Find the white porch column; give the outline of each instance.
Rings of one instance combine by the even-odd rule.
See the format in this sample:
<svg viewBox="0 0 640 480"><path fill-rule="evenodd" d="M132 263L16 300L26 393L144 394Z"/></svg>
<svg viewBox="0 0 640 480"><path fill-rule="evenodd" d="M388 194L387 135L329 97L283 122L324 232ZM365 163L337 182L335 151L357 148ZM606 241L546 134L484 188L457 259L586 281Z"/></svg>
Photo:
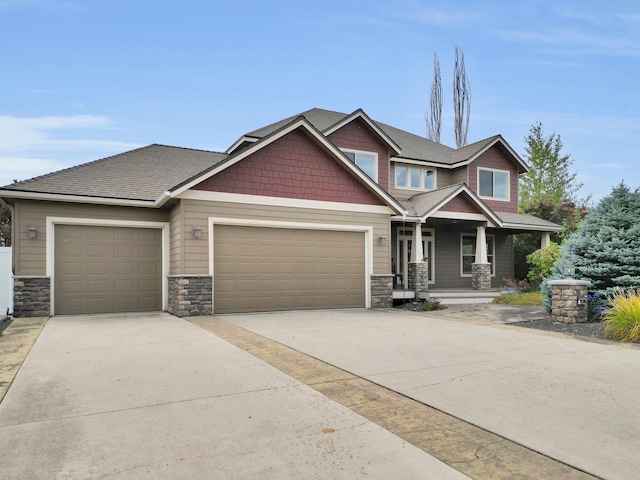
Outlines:
<svg viewBox="0 0 640 480"><path fill-rule="evenodd" d="M422 237L422 233L421 229L422 223L420 222L416 222L414 227L411 256L410 262L423 262L424 254L423 250Z"/></svg>
<svg viewBox="0 0 640 480"><path fill-rule="evenodd" d="M541 248L543 249L549 246L551 241L550 238L550 232L542 232L541 244Z"/></svg>
<svg viewBox="0 0 640 480"><path fill-rule="evenodd" d="M484 264L488 263L486 243L486 226L478 226L477 229L476 244L475 263Z"/></svg>

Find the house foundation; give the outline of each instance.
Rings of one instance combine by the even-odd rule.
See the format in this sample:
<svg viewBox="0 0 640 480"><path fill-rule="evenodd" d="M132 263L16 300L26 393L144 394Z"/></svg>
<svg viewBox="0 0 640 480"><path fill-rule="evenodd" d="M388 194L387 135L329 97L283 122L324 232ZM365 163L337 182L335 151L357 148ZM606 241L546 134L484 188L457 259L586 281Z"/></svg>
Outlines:
<svg viewBox="0 0 640 480"><path fill-rule="evenodd" d="M174 315L181 317L211 315L213 311L213 289L212 276L208 275L170 275L168 278L168 312Z"/></svg>
<svg viewBox="0 0 640 480"><path fill-rule="evenodd" d="M393 275L381 274L371 275L371 308L391 308L393 305Z"/></svg>

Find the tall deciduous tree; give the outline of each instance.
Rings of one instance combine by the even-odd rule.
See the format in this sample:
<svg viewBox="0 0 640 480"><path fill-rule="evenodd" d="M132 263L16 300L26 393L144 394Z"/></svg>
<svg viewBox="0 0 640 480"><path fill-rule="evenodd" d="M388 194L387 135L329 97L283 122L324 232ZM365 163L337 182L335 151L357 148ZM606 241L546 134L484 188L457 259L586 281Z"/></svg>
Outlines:
<svg viewBox="0 0 640 480"><path fill-rule="evenodd" d="M577 173L569 171L573 161L570 155L562 152L563 145L560 135L554 133L548 136L544 134L541 123L537 122L531 127L528 135L524 138L526 155L525 159L529 165L530 169L528 173L520 178L520 209L525 210L541 203L549 203L556 208L560 208L564 201L577 202L576 194L583 185L577 182Z"/></svg>
<svg viewBox="0 0 640 480"><path fill-rule="evenodd" d="M471 99L470 88L465 66L463 51L456 45L455 50L454 79L453 86L454 116L454 126L456 143L457 149L467 145L467 136L470 113L470 103Z"/></svg>
<svg viewBox="0 0 640 480"><path fill-rule="evenodd" d="M429 113L424 115L427 125L427 138L440 144L442 112L442 89L439 56L434 52L434 76L430 96L430 106Z"/></svg>

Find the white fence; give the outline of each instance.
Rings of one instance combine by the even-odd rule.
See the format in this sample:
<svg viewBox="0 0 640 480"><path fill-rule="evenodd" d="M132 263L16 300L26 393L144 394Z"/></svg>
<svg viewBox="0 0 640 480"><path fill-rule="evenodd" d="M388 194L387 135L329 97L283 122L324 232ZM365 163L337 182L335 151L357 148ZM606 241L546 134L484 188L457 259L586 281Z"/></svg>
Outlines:
<svg viewBox="0 0 640 480"><path fill-rule="evenodd" d="M13 310L13 294L12 263L12 251L11 247L0 247L0 318L3 318L7 311L8 308L11 313Z"/></svg>

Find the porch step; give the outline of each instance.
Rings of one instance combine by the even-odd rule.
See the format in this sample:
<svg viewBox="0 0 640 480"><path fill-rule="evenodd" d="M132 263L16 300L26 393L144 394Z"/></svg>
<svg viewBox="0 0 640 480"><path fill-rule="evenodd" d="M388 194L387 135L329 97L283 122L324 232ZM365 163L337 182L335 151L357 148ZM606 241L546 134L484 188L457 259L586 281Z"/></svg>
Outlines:
<svg viewBox="0 0 640 480"><path fill-rule="evenodd" d="M432 299L438 299L444 305L467 304L476 304L491 303L493 299L497 297L504 292L498 290L482 291L466 290L468 291L430 291L428 296Z"/></svg>

